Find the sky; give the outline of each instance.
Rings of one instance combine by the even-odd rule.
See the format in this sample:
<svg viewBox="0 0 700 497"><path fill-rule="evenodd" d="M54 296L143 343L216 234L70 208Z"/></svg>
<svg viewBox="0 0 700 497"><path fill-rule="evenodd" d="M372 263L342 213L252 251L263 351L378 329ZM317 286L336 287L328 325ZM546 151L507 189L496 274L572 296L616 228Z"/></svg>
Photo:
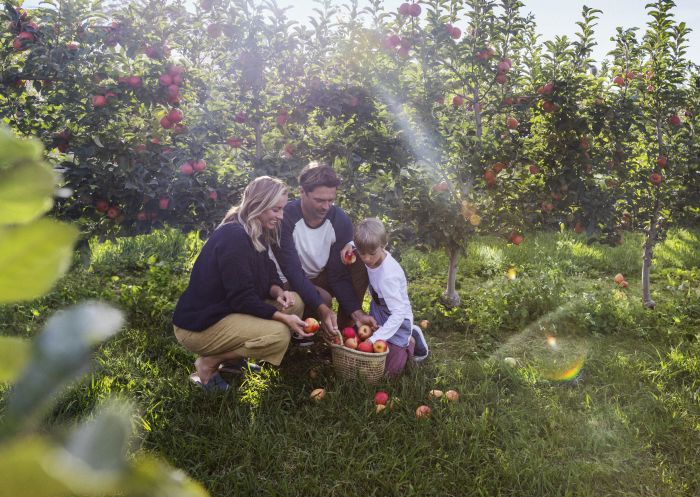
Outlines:
<svg viewBox="0 0 700 497"><path fill-rule="evenodd" d="M584 5L601 10L594 36L599 45L594 49L593 57L600 62L613 47L613 43L609 40L614 35L617 25L624 28L637 27L643 32L649 19L644 6L648 1L641 0L524 0L525 7L521 10L525 14L530 13L534 15L538 31L542 36L541 41L549 40L558 35L566 35L571 38L579 28L575 23L581 19L581 10ZM693 30L689 36L688 58L693 62L700 63L700 0L676 0L673 11L676 21L685 21L687 26ZM311 0L276 0L280 7L292 6L287 15L291 18L304 23L317 4ZM406 0L383 0L386 10L395 9ZM367 0L359 0L361 6L367 4ZM337 4L343 4L341 0Z"/></svg>

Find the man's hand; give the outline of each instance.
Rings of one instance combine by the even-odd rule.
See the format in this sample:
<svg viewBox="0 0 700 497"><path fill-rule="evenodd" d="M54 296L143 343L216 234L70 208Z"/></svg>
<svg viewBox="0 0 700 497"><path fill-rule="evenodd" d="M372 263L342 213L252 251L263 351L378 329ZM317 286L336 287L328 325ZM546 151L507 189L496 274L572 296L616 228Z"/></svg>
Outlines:
<svg viewBox="0 0 700 497"><path fill-rule="evenodd" d="M354 245L350 242L344 246L340 253L341 262L346 265L352 264L356 261L356 257L354 253Z"/></svg>
<svg viewBox="0 0 700 497"><path fill-rule="evenodd" d="M287 291L283 291L275 300L281 305L283 309L289 308L295 304L295 300L293 292Z"/></svg>
<svg viewBox="0 0 700 497"><path fill-rule="evenodd" d="M358 311L353 312L351 316L355 322L358 328L362 325L369 325L374 332L379 326L375 318L365 313L360 310L356 310Z"/></svg>
<svg viewBox="0 0 700 497"><path fill-rule="evenodd" d="M336 333L338 333L337 316L329 307L322 303L318 308L318 313L320 318L323 336L326 341L333 342L333 338Z"/></svg>

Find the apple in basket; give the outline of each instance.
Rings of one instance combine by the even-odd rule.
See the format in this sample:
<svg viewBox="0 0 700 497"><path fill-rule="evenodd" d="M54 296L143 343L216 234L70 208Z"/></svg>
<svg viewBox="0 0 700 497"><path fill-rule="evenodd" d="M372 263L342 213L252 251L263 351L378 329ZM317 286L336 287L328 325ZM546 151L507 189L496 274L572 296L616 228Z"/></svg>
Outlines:
<svg viewBox="0 0 700 497"><path fill-rule="evenodd" d="M347 338L344 343L344 346L353 350L357 349L358 345L357 338L353 337L351 338Z"/></svg>
<svg viewBox="0 0 700 497"><path fill-rule="evenodd" d="M373 333L371 327L368 325L361 325L358 329L357 336L362 340L367 340L372 334Z"/></svg>
<svg viewBox="0 0 700 497"><path fill-rule="evenodd" d="M388 345L386 341L382 340L378 340L373 343L373 351L376 353L382 353L387 351L388 349Z"/></svg>
<svg viewBox="0 0 700 497"><path fill-rule="evenodd" d="M371 342L367 341L363 341L358 344L357 349L359 351L368 353L372 353L373 351L373 346Z"/></svg>
<svg viewBox="0 0 700 497"><path fill-rule="evenodd" d="M347 327L342 330L343 339L356 338L357 335L353 327Z"/></svg>

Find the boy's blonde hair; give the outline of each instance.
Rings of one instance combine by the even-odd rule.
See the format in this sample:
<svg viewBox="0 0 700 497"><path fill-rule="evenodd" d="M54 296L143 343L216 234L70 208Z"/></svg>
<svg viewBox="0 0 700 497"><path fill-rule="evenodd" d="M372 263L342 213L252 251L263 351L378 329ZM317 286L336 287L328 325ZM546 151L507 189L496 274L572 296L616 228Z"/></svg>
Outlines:
<svg viewBox="0 0 700 497"><path fill-rule="evenodd" d="M383 223L378 218L367 218L358 224L354 232L354 242L359 252L364 253L373 252L379 248L385 248L388 242L388 237Z"/></svg>
<svg viewBox="0 0 700 497"><path fill-rule="evenodd" d="M240 204L231 208L227 213L220 225L232 222L244 224L256 250L260 252L267 250L267 246L274 244L279 245L280 233L279 223L273 231L264 229L259 219L260 215L275 205L281 197L287 195L288 191L287 185L279 179L268 176L261 176L252 181L245 190Z"/></svg>

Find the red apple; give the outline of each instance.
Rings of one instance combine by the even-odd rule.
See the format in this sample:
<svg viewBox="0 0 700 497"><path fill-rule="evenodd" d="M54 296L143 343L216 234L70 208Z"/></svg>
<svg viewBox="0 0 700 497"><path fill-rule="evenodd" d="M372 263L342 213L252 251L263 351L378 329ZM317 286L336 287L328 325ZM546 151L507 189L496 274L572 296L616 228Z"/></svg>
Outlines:
<svg viewBox="0 0 700 497"><path fill-rule="evenodd" d="M444 180L432 186L432 191L436 193L440 193L449 190L449 184Z"/></svg>
<svg viewBox="0 0 700 497"><path fill-rule="evenodd" d="M496 178L495 174L493 170L489 169L490 170L486 170L483 176L486 183L489 188L494 187L496 184Z"/></svg>
<svg viewBox="0 0 700 497"><path fill-rule="evenodd" d="M243 144L243 142L242 138L238 137L231 137L229 138L228 138L226 143L233 148L241 148Z"/></svg>
<svg viewBox="0 0 700 497"><path fill-rule="evenodd" d="M373 343L373 349L375 353L383 353L387 351L388 349L388 343L383 340L378 340L374 342Z"/></svg>
<svg viewBox="0 0 700 497"><path fill-rule="evenodd" d="M625 81L621 75L617 75L613 80L614 85L623 86L625 85Z"/></svg>
<svg viewBox="0 0 700 497"><path fill-rule="evenodd" d="M357 336L356 332L355 332L354 328L350 327L347 327L342 330L342 334L343 338L347 339L352 338L356 338Z"/></svg>
<svg viewBox="0 0 700 497"><path fill-rule="evenodd" d="M165 116L161 118L160 123L161 126L166 129L170 129L171 128L173 124L167 117L168 116Z"/></svg>
<svg viewBox="0 0 700 497"><path fill-rule="evenodd" d="M679 116L677 115L672 115L668 118L668 122L672 127L677 127L681 125L681 120Z"/></svg>
<svg viewBox="0 0 700 497"><path fill-rule="evenodd" d="M206 169L206 163L204 160L200 159L199 160L193 161L192 164L194 171L199 172L200 172Z"/></svg>
<svg viewBox="0 0 700 497"><path fill-rule="evenodd" d="M193 175L194 171L193 167L189 161L181 165L179 169L181 173L187 176Z"/></svg>
<svg viewBox="0 0 700 497"><path fill-rule="evenodd" d="M614 282L619 285L624 281L625 281L625 279L622 273L617 273L614 278Z"/></svg>
<svg viewBox="0 0 700 497"><path fill-rule="evenodd" d="M374 399L374 403L377 405L386 405L389 399L389 394L384 391L379 391L375 394Z"/></svg>
<svg viewBox="0 0 700 497"><path fill-rule="evenodd" d="M346 265L351 265L355 263L356 261L356 256L353 250L346 252L343 259L343 263Z"/></svg>
<svg viewBox="0 0 700 497"><path fill-rule="evenodd" d="M529 170L530 174L535 175L539 173L540 172L538 166L534 165L530 165L529 168Z"/></svg>
<svg viewBox="0 0 700 497"><path fill-rule="evenodd" d="M507 127L510 129L515 129L518 127L519 123L516 118L510 117L509 117L506 122Z"/></svg>
<svg viewBox="0 0 700 497"><path fill-rule="evenodd" d="M358 344L357 349L359 351L367 353L372 353L373 351L373 347L371 342L367 341L363 341Z"/></svg>
<svg viewBox="0 0 700 497"><path fill-rule="evenodd" d="M107 215L110 219L114 219L118 217L121 212L120 208L116 206L111 206L107 211Z"/></svg>
<svg viewBox="0 0 700 497"><path fill-rule="evenodd" d="M449 391L445 392L445 396L449 402L455 402L459 400L459 393L455 390L447 390Z"/></svg>
<svg viewBox="0 0 700 497"><path fill-rule="evenodd" d="M453 106L458 107L464 104L464 98L458 95L457 95L453 97L452 102Z"/></svg>
<svg viewBox="0 0 700 497"><path fill-rule="evenodd" d="M497 84L503 85L507 83L507 77L505 73L501 72L500 72L496 75L495 80Z"/></svg>
<svg viewBox="0 0 700 497"><path fill-rule="evenodd" d="M416 418L421 419L426 419L430 417L432 413L432 409L428 406L426 405L422 405L417 408L415 412Z"/></svg>
<svg viewBox="0 0 700 497"><path fill-rule="evenodd" d="M358 346L358 343L357 338L347 338L344 342L344 346L350 349L356 350Z"/></svg>
<svg viewBox="0 0 700 497"><path fill-rule="evenodd" d="M505 169L506 165L505 163L501 162L495 162L493 166L493 171L497 174L504 169Z"/></svg>
<svg viewBox="0 0 700 497"><path fill-rule="evenodd" d="M245 123L247 120L247 114L244 112L237 112L234 116L234 121L241 124Z"/></svg>
<svg viewBox="0 0 700 497"><path fill-rule="evenodd" d="M667 161L668 159L666 155L659 155L657 159L657 163L661 168L665 168L667 164Z"/></svg>
<svg viewBox="0 0 700 497"><path fill-rule="evenodd" d="M210 190L208 196L209 199L215 201L218 199L218 194L216 190Z"/></svg>
<svg viewBox="0 0 700 497"><path fill-rule="evenodd" d="M427 330L427 327L428 329L430 323L429 322L427 319L424 319L419 322L420 329Z"/></svg>
<svg viewBox="0 0 700 497"><path fill-rule="evenodd" d="M282 111L284 112L281 112L277 115L276 122L278 126L284 126L286 123L288 119L289 115L286 111Z"/></svg>
<svg viewBox="0 0 700 497"><path fill-rule="evenodd" d="M650 176L650 181L656 186L660 185L662 183L663 177L658 173L652 173Z"/></svg>
<svg viewBox="0 0 700 497"><path fill-rule="evenodd" d="M406 16L410 15L411 7L412 6L408 3L405 2L400 5L398 10L400 14Z"/></svg>
<svg viewBox="0 0 700 497"><path fill-rule="evenodd" d="M545 101L542 103L542 107L545 112L550 113L554 112L557 109L556 104L550 101Z"/></svg>
<svg viewBox="0 0 700 497"><path fill-rule="evenodd" d="M516 234L515 233L511 235L510 240L514 245L520 245L524 239L524 238L522 235Z"/></svg>
<svg viewBox="0 0 700 497"><path fill-rule="evenodd" d="M452 38L456 40L460 38L462 33L461 34L461 30L457 27L452 27L450 34L451 38Z"/></svg>
<svg viewBox="0 0 700 497"><path fill-rule="evenodd" d="M107 100L105 96L99 95L94 95L91 100L92 102L93 107L98 108L103 107L107 104Z"/></svg>
<svg viewBox="0 0 700 497"><path fill-rule="evenodd" d="M418 3L414 3L409 6L409 10L408 12L411 17L417 17L420 15L421 11L421 7Z"/></svg>
<svg viewBox="0 0 700 497"><path fill-rule="evenodd" d="M159 77L159 84L162 86L167 87L173 84L173 80L171 75L169 74L164 74Z"/></svg>
<svg viewBox="0 0 700 497"><path fill-rule="evenodd" d="M97 199L95 203L95 207L98 211L103 213L107 211L109 208L109 204L107 200L103 199Z"/></svg>
<svg viewBox="0 0 700 497"><path fill-rule="evenodd" d="M167 210L169 206L169 198L160 198L159 201L159 208L162 210Z"/></svg>
<svg viewBox="0 0 700 497"><path fill-rule="evenodd" d="M370 326L365 324L362 324L358 329L357 335L362 341L366 340L371 336L373 332Z"/></svg>
<svg viewBox="0 0 700 497"><path fill-rule="evenodd" d="M314 333L319 330L320 326L318 321L314 318L310 317L305 319L305 323L304 330L307 333Z"/></svg>
<svg viewBox="0 0 700 497"><path fill-rule="evenodd" d="M165 117L172 123L179 123L184 118L183 114L181 110L176 108L172 108Z"/></svg>
<svg viewBox="0 0 700 497"><path fill-rule="evenodd" d="M142 85L142 81L141 77L133 75L128 78L128 85L132 87L133 88L140 88Z"/></svg>

